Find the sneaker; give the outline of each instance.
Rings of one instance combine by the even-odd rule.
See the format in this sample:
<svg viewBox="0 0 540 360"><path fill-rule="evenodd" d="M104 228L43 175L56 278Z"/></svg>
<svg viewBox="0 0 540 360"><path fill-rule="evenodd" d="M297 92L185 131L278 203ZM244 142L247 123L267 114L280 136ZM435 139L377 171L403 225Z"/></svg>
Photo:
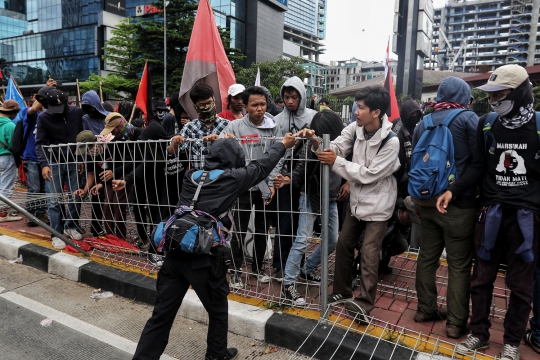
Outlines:
<svg viewBox="0 0 540 360"><path fill-rule="evenodd" d="M535 341L533 337L532 330L528 329L525 334L524 339L525 343L531 347L535 352L540 353L540 344L539 344Z"/></svg>
<svg viewBox="0 0 540 360"><path fill-rule="evenodd" d="M459 338L468 333L468 329L467 325L463 326L460 326L456 325L450 321L447 321L446 328L447 336L450 338Z"/></svg>
<svg viewBox="0 0 540 360"><path fill-rule="evenodd" d="M274 275L274 279L278 282L281 283L283 281L284 275L283 269L277 269Z"/></svg>
<svg viewBox="0 0 540 360"><path fill-rule="evenodd" d="M38 225L38 224L34 222L31 218L27 217L25 217L26 226L31 227L37 227Z"/></svg>
<svg viewBox="0 0 540 360"><path fill-rule="evenodd" d="M66 245L64 241L57 237L53 237L52 240L52 244L54 248L62 250L63 249L65 249Z"/></svg>
<svg viewBox="0 0 540 360"><path fill-rule="evenodd" d="M235 348L229 348L226 350L226 354L224 357L220 357L220 358L208 355L205 356L205 360L233 360L237 358L238 354L238 350Z"/></svg>
<svg viewBox="0 0 540 360"><path fill-rule="evenodd" d="M22 220L22 217L20 216L14 216L9 214L5 216L0 216L0 222L9 222Z"/></svg>
<svg viewBox="0 0 540 360"><path fill-rule="evenodd" d="M48 225L50 225L50 220L47 214L45 213L41 213L34 215L38 218L37 219Z"/></svg>
<svg viewBox="0 0 540 360"><path fill-rule="evenodd" d="M508 345L510 344L504 344L499 356L499 360L518 360L520 359L520 355L519 351L518 346Z"/></svg>
<svg viewBox="0 0 540 360"><path fill-rule="evenodd" d="M456 353L463 355L469 355L474 353L475 351L488 348L490 344L488 340L484 341L473 335L469 333L467 339L457 344L455 349Z"/></svg>
<svg viewBox="0 0 540 360"><path fill-rule="evenodd" d="M348 295L334 293L328 296L328 304L343 302L352 299L352 294Z"/></svg>
<svg viewBox="0 0 540 360"><path fill-rule="evenodd" d="M269 283L271 279L270 276L266 275L264 271L265 270L259 270L256 274L258 281L262 283Z"/></svg>
<svg viewBox="0 0 540 360"><path fill-rule="evenodd" d="M305 299L302 297L293 284L289 285L285 285L284 291L282 293L283 296L287 299L292 301L293 306L304 306L306 303Z"/></svg>
<svg viewBox="0 0 540 360"><path fill-rule="evenodd" d="M321 276L316 274L317 273L309 273L307 274L302 271L300 273L300 278L307 280L308 282L315 283L320 283L321 281Z"/></svg>
<svg viewBox="0 0 540 360"><path fill-rule="evenodd" d="M344 306L347 311L351 317L353 317L354 321L355 321L361 325L368 325L370 322L369 313L354 301L352 300L348 300L344 302Z"/></svg>
<svg viewBox="0 0 540 360"><path fill-rule="evenodd" d="M424 309L420 308L419 307L416 313L415 312L414 321L416 322L420 322L435 321L444 320L448 317L446 312L439 309L432 313L427 313Z"/></svg>
<svg viewBox="0 0 540 360"><path fill-rule="evenodd" d="M163 265L163 258L162 256L157 254L149 253L147 256L147 258L148 262L154 266L154 267L159 268Z"/></svg>
<svg viewBox="0 0 540 360"><path fill-rule="evenodd" d="M68 229L64 229L64 234L71 238L75 239L76 240L82 240L82 236L76 229L72 228L66 228Z"/></svg>
<svg viewBox="0 0 540 360"><path fill-rule="evenodd" d="M244 285L239 274L235 273L233 273L230 275L229 284L231 288L239 290L244 288Z"/></svg>

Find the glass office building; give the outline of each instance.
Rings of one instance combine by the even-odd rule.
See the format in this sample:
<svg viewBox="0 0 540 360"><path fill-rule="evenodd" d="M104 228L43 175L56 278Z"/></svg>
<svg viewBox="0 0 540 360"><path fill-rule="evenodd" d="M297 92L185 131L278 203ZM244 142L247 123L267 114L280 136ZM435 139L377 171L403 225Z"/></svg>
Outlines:
<svg viewBox="0 0 540 360"><path fill-rule="evenodd" d="M318 62L320 54L324 52L321 42L325 38L326 30L326 0L287 0L288 11L285 13L284 32L284 54L287 56L300 56L305 58L310 61Z"/></svg>
<svg viewBox="0 0 540 360"><path fill-rule="evenodd" d="M12 74L22 89L31 85L37 87L43 84L49 76L62 81L64 85L75 82L76 79L86 80L91 73L98 73L102 70L101 49L105 40L104 35L107 22L117 22L125 11L125 2L115 0L114 4L108 0L14 0L2 2L6 8L0 9L0 62L5 78Z"/></svg>

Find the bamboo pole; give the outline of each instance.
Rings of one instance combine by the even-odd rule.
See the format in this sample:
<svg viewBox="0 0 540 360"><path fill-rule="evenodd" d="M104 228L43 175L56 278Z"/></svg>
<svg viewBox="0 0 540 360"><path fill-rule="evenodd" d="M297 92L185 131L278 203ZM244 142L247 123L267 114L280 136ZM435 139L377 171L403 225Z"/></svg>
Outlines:
<svg viewBox="0 0 540 360"><path fill-rule="evenodd" d="M12 75L10 75L13 82L18 92L23 99L24 99L24 96L23 96L21 91L20 90L16 81Z"/></svg>
<svg viewBox="0 0 540 360"><path fill-rule="evenodd" d="M100 86L100 100L103 104L103 93L102 88L102 84L101 80L99 84Z"/></svg>
<svg viewBox="0 0 540 360"><path fill-rule="evenodd" d="M78 79L76 79L77 96L77 98L78 106L82 108L81 99L79 83Z"/></svg>
<svg viewBox="0 0 540 360"><path fill-rule="evenodd" d="M131 114L129 121L130 125L131 124L134 114L136 108L136 104L134 101L134 103Z"/></svg>

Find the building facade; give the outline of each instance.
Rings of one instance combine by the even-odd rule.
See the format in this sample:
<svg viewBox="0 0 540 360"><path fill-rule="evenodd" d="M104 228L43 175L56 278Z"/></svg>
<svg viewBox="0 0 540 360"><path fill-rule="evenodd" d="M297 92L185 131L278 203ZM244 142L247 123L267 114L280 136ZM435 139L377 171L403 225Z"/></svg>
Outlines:
<svg viewBox="0 0 540 360"><path fill-rule="evenodd" d="M328 91L331 91L344 88L360 82L385 75L384 63L373 61L368 62L353 58L349 59L351 60L335 61L331 61L329 66L326 66L327 72L327 85ZM394 75L395 73L397 61L390 58L389 65Z"/></svg>
<svg viewBox="0 0 540 360"><path fill-rule="evenodd" d="M311 62L319 63L319 57L325 50L320 41L325 40L326 30L326 13L327 9L326 0L289 0L285 2L288 8L286 14L285 12L283 42L283 53L284 57L300 56Z"/></svg>
<svg viewBox="0 0 540 360"><path fill-rule="evenodd" d="M488 71L505 64L518 64L524 66L531 66L540 63L540 40L538 36L539 6L540 0L477 0L459 1L451 0L442 8L435 9L434 16L434 27L432 45L432 56L424 61L424 68L471 72Z"/></svg>

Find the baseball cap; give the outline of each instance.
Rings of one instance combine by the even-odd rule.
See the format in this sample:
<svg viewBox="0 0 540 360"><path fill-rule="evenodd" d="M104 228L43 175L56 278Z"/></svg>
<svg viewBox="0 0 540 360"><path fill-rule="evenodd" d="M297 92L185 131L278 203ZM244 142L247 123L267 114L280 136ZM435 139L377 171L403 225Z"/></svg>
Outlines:
<svg viewBox="0 0 540 360"><path fill-rule="evenodd" d="M239 84L234 84L230 86L228 90L228 95L235 96L241 93L245 90L245 87L243 85Z"/></svg>
<svg viewBox="0 0 540 360"><path fill-rule="evenodd" d="M518 65L512 64L510 65L505 65L498 68L492 73L488 80L487 84L486 84L477 88L487 92L492 92L505 90L510 89L515 89L525 81L528 77L527 71L522 67Z"/></svg>
<svg viewBox="0 0 540 360"><path fill-rule="evenodd" d="M20 107L17 101L13 100L6 100L0 108L0 112L7 113L18 112L20 109Z"/></svg>
<svg viewBox="0 0 540 360"><path fill-rule="evenodd" d="M67 98L63 92L57 89L51 89L47 94L47 99L48 109L47 107L48 112L54 114L63 113L65 109L67 102Z"/></svg>
<svg viewBox="0 0 540 360"><path fill-rule="evenodd" d="M100 134L101 135L106 135L110 134L113 130L121 124L123 117L120 113L114 112L110 112L105 119L105 127Z"/></svg>
<svg viewBox="0 0 540 360"><path fill-rule="evenodd" d="M79 143L83 143L96 142L97 140L96 136L94 135L92 131L88 130L85 130L81 132L76 136L76 142ZM79 145L75 153L78 156L84 154L87 150L87 144L81 144L83 145Z"/></svg>

